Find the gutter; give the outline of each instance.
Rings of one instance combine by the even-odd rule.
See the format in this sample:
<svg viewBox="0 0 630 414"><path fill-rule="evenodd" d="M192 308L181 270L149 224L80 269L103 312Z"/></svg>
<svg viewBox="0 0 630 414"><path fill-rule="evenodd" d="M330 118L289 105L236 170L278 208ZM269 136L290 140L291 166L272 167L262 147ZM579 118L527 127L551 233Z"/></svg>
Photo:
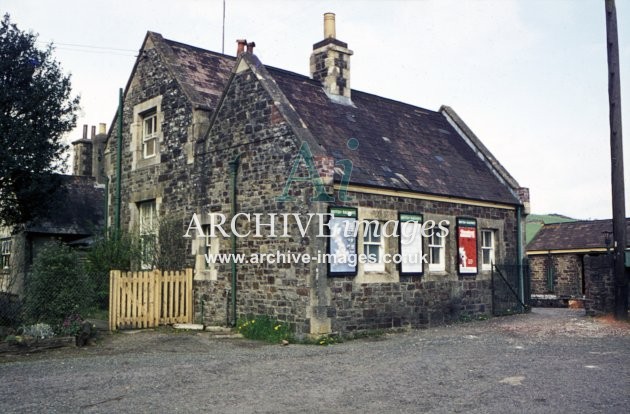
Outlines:
<svg viewBox="0 0 630 414"><path fill-rule="evenodd" d="M121 205L121 178L122 146L122 133L123 123L122 119L123 115L123 89L120 87L119 92L118 125L117 138L117 152L116 175L116 193L115 216L115 226L117 237L120 235L121 219L120 221Z"/></svg>
<svg viewBox="0 0 630 414"><path fill-rule="evenodd" d="M524 304L525 304L525 295L523 254L522 237L523 239L522 224L522 206L518 205L516 210L517 228L517 266L518 270L519 290L518 290L521 309L521 313L526 311Z"/></svg>

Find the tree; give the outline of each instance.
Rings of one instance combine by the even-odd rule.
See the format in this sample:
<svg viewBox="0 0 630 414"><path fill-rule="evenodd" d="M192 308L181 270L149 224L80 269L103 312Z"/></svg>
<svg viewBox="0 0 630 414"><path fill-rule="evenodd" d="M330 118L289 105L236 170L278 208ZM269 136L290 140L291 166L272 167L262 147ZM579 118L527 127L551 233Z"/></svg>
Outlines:
<svg viewBox="0 0 630 414"><path fill-rule="evenodd" d="M76 124L79 97L71 97L70 76L62 73L59 63L52 56L53 48L52 43L43 49L36 48L37 35L19 30L16 24L11 23L9 14L5 14L0 25L0 224L11 225L27 222L50 208L46 202L59 187L60 181L55 172L65 166L67 145L62 140L64 134L72 130Z"/></svg>

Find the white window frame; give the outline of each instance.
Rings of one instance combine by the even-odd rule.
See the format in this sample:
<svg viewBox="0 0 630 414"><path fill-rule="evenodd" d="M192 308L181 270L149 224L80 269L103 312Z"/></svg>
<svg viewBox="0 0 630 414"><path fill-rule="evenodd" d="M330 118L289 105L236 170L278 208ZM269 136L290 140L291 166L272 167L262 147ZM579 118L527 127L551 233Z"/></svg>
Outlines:
<svg viewBox="0 0 630 414"><path fill-rule="evenodd" d="M382 223L375 220L364 222L363 245L363 253L366 257L366 261L363 265L364 272L384 272L385 270L384 254L385 248L385 238L382 233ZM367 262L367 256L369 252L369 246L378 246L378 260L374 263Z"/></svg>
<svg viewBox="0 0 630 414"><path fill-rule="evenodd" d="M129 150L132 155L132 160L131 167L132 171L154 165L160 163L160 153L163 142L162 126L164 122L164 114L162 111L162 96L158 95L133 106L133 122L131 126L131 137ZM153 118L155 115L155 125L153 129L149 131L149 135L145 133L145 119ZM154 142L154 154L150 150L150 146L145 145L150 142ZM153 138L155 134L155 141L151 141Z"/></svg>
<svg viewBox="0 0 630 414"><path fill-rule="evenodd" d="M481 234L481 269L487 271L491 270L492 265L495 261L495 256L496 242L495 231L490 229L482 229ZM487 244L486 234L490 236L490 242L491 243ZM486 263L485 256L485 252L489 252L488 260Z"/></svg>
<svg viewBox="0 0 630 414"><path fill-rule="evenodd" d="M191 243L192 249L192 253L195 257L195 271L194 280L211 280L216 281L218 272L217 263L208 262L206 259L206 254L210 254L216 257L219 253L221 240L220 236L216 234L212 237L210 232L211 224L204 224L207 223L216 222L217 219L210 218L207 222L202 219L201 226L204 236L199 238L197 233ZM209 216L216 214L212 213Z"/></svg>
<svg viewBox="0 0 630 414"><path fill-rule="evenodd" d="M150 245L154 255L157 242L157 203L155 199L137 202L138 218L141 254L141 269L148 269L152 268L153 256L149 262L147 246Z"/></svg>
<svg viewBox="0 0 630 414"><path fill-rule="evenodd" d="M153 110L147 114L142 116L142 149L143 159L147 159L155 157L157 155L158 135L158 119L156 110ZM149 153L148 148L152 144L153 149L152 153ZM148 130L150 124L152 130Z"/></svg>
<svg viewBox="0 0 630 414"><path fill-rule="evenodd" d="M202 225L202 229L204 233L204 237L202 238L201 251L204 257L204 270L210 270L213 268L213 264L208 263L205 259L206 255L215 253L212 251L213 246L213 242L212 238L210 234L211 225Z"/></svg>
<svg viewBox="0 0 630 414"><path fill-rule="evenodd" d="M5 239L1 240L1 265L0 269L4 269L5 270L10 268L10 264L11 250L12 241L9 237L8 239Z"/></svg>
<svg viewBox="0 0 630 414"><path fill-rule="evenodd" d="M446 241L447 236L442 234L439 230L435 230L428 239L429 261L429 271L445 271L446 267L445 259ZM434 253L434 249L438 249L437 258Z"/></svg>

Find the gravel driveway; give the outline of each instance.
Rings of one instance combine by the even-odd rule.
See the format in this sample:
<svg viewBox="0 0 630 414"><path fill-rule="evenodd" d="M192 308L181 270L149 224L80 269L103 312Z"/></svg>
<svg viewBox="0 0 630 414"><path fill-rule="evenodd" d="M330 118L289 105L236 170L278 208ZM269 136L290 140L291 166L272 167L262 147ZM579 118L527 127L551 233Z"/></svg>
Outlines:
<svg viewBox="0 0 630 414"><path fill-rule="evenodd" d="M582 312L566 309L536 309L529 314L389 335L377 339L352 341L327 347L292 345L284 347L234 339L212 339L206 334L146 332L114 335L95 347L57 351L44 354L0 359L0 412L256 412L260 413L303 412L363 412L367 413L418 412L443 413L458 412L497 413L520 412L543 413L626 413L630 406L630 324L583 317Z"/></svg>

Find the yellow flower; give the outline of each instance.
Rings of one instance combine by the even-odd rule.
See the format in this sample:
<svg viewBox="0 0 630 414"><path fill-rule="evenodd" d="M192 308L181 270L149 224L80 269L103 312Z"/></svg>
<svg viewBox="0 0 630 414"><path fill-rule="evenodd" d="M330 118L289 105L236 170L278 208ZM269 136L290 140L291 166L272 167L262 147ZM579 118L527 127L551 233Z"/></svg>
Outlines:
<svg viewBox="0 0 630 414"><path fill-rule="evenodd" d="M254 324L255 322L255 320L252 320L251 323Z"/></svg>
<svg viewBox="0 0 630 414"><path fill-rule="evenodd" d="M274 329L275 330L277 331L280 327L279 325L277 326L275 326Z"/></svg>

